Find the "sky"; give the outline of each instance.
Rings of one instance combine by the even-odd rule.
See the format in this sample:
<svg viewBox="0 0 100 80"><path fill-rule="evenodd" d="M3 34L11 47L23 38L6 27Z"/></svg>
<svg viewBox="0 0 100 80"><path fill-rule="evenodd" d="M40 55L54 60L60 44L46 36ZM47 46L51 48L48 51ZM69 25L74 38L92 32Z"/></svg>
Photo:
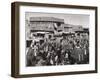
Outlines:
<svg viewBox="0 0 100 80"><path fill-rule="evenodd" d="M57 18L64 19L64 22L67 24L80 25L82 25L82 27L87 28L89 27L89 15L77 14L69 14L55 13L44 13L30 12L26 12L25 14L25 18L28 19L31 17L53 17Z"/></svg>

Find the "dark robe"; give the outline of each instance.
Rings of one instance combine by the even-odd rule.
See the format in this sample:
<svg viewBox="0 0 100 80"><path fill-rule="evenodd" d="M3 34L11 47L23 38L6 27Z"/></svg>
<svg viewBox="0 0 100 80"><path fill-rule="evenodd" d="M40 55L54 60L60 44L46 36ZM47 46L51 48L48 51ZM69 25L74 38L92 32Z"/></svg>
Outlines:
<svg viewBox="0 0 100 80"><path fill-rule="evenodd" d="M72 52L71 56L73 59L75 63L82 63L82 62L84 59L84 50L80 48L74 48L74 50Z"/></svg>

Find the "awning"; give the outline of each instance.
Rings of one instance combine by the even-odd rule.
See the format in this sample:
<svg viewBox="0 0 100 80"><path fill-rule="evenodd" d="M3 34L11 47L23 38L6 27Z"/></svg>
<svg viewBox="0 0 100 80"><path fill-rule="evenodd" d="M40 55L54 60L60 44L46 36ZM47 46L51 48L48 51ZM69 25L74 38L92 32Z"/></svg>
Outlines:
<svg viewBox="0 0 100 80"><path fill-rule="evenodd" d="M74 32L63 32L62 35L74 35L76 33Z"/></svg>
<svg viewBox="0 0 100 80"><path fill-rule="evenodd" d="M48 32L34 32L40 34L46 34L50 32Z"/></svg>

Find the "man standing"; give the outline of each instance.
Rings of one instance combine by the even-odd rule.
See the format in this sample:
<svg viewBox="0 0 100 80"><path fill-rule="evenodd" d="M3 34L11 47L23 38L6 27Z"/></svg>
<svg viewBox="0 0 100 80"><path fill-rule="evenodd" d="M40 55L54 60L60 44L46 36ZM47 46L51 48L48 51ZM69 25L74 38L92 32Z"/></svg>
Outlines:
<svg viewBox="0 0 100 80"><path fill-rule="evenodd" d="M71 56L73 59L73 63L79 64L83 64L82 63L84 59L84 53L83 49L81 49L79 45L78 43L72 52Z"/></svg>

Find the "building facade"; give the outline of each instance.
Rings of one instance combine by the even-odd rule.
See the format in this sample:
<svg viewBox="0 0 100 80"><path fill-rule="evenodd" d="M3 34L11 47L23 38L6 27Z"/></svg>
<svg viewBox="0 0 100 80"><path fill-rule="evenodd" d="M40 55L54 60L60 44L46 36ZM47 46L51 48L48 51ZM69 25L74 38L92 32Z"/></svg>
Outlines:
<svg viewBox="0 0 100 80"><path fill-rule="evenodd" d="M78 25L66 24L64 21L64 19L62 19L51 17L30 17L30 20L27 22L26 27L27 27L26 34L26 40L33 40L34 37L37 41L45 38L52 38L56 37L60 38L64 35L62 34L65 34L65 36L70 35L75 35L79 34L79 33L83 35L84 34L85 34L89 33L89 29L88 28L86 29L81 26L82 25Z"/></svg>

